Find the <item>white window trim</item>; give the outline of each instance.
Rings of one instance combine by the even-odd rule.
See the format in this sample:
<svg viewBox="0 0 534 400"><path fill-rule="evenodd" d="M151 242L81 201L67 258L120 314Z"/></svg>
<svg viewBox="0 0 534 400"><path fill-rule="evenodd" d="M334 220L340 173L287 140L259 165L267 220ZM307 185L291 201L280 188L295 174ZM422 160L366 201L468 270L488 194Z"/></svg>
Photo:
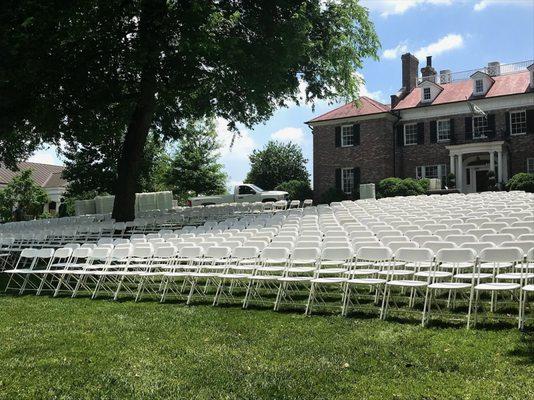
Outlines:
<svg viewBox="0 0 534 400"><path fill-rule="evenodd" d="M340 137L341 143L341 147L353 147L354 144L344 144L344 139L343 141L344 135L344 128L349 128L350 133L352 136L352 125L342 125L341 128L341 139Z"/></svg>
<svg viewBox="0 0 534 400"><path fill-rule="evenodd" d="M414 143L406 143L406 127L409 126L415 126L416 128L416 135L419 135L418 134L417 127L417 123L412 123L410 124L405 124L403 127L403 136L404 146L413 146L418 144L417 136L416 137L416 142Z"/></svg>
<svg viewBox="0 0 534 400"><path fill-rule="evenodd" d="M415 171L415 175L417 179L427 179L427 174L426 172L428 168L438 167L437 168L437 178L439 179L446 178L447 174L447 164L435 164L433 165L426 165L416 166ZM421 168L421 175L419 176L418 177L417 170L419 168Z"/></svg>
<svg viewBox="0 0 534 400"><path fill-rule="evenodd" d="M487 132L480 136L475 136L475 126L474 121L475 123L475 118L486 118L486 124L488 124L487 115L486 117L480 116L481 117L475 116L472 119L472 136L473 140L484 139L488 139Z"/></svg>
<svg viewBox="0 0 534 400"><path fill-rule="evenodd" d="M353 194L354 190L354 169L352 168L341 168L341 189L345 194L349 195ZM353 174L353 187L351 192L345 190L344 185L345 180L344 177L344 172L347 171L348 171Z"/></svg>
<svg viewBox="0 0 534 400"><path fill-rule="evenodd" d="M510 111L509 113L509 117L510 135L513 136L518 136L525 135L526 133L526 128L524 132L518 133L512 133L512 114L524 112L526 118L526 109L522 109L524 110L518 110Z"/></svg>
<svg viewBox="0 0 534 400"><path fill-rule="evenodd" d="M436 139L438 143L449 142L450 142L450 121L452 120L448 119L440 119L436 121ZM439 136L439 123L441 122L445 122L448 121L449 123L449 138L447 139L440 139Z"/></svg>
<svg viewBox="0 0 534 400"><path fill-rule="evenodd" d="M423 96L422 101L424 102L428 102L432 100L432 91L430 87L424 87L423 90ZM425 93L428 89L428 93L429 97L427 98L425 97Z"/></svg>
<svg viewBox="0 0 534 400"><path fill-rule="evenodd" d="M475 83L474 84L475 88L475 93L478 94L483 94L484 92L484 80L482 79L475 79ZM480 82L478 81L482 82L482 88L481 90L477 90L477 82Z"/></svg>
<svg viewBox="0 0 534 400"><path fill-rule="evenodd" d="M529 173L533 173L534 175L534 158L527 158L526 164L526 172ZM529 165L532 164L532 170L529 170Z"/></svg>

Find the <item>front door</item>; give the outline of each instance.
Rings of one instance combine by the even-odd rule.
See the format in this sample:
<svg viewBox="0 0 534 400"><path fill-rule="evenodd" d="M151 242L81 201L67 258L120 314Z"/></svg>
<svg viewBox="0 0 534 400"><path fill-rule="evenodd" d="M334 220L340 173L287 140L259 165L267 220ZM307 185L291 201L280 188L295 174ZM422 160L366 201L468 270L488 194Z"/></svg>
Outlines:
<svg viewBox="0 0 534 400"><path fill-rule="evenodd" d="M488 171L486 170L478 170L480 171L476 171L476 192L480 192L487 191L488 189Z"/></svg>

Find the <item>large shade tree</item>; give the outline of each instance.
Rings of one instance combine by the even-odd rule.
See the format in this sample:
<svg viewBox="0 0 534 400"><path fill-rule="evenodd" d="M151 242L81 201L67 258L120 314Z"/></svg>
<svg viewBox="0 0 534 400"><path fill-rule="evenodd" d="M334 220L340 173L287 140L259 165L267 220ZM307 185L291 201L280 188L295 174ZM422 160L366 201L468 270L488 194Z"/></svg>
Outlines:
<svg viewBox="0 0 534 400"><path fill-rule="evenodd" d="M142 165L142 154L150 130L166 139L180 137L185 121L215 115L228 119L231 129L238 123L250 126L269 117L275 109L297 99L300 80L306 84L306 100L340 97L356 98L359 81L355 71L366 57L375 57L379 43L367 11L354 0L276 0L264 1L242 0L93 0L81 1L59 0L4 0L0 14L0 160L10 165L30 154L41 142L58 143L60 139L79 138L123 130L124 139L118 165L114 218L120 221L133 219L136 182Z"/></svg>

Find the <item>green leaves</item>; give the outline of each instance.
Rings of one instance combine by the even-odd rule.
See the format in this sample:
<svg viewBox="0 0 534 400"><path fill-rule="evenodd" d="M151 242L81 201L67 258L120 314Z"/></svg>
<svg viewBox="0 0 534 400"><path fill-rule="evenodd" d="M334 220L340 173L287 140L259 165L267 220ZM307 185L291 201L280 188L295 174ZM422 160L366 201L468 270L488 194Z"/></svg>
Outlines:
<svg viewBox="0 0 534 400"><path fill-rule="evenodd" d="M307 159L305 159L299 146L293 143L289 143L285 144L277 141L271 141L261 150L254 150L250 157L251 169L247 175L246 182L255 184L260 187L266 190L271 190L281 183L294 180L301 181L309 183L309 175L306 167Z"/></svg>
<svg viewBox="0 0 534 400"><path fill-rule="evenodd" d="M32 177L32 170L28 169L23 171L12 179L5 188L0 190L0 216L4 222L12 220L12 212L15 207L20 208L25 215L32 218L40 215L43 211L43 206L49 201L47 193L40 187L36 184Z"/></svg>

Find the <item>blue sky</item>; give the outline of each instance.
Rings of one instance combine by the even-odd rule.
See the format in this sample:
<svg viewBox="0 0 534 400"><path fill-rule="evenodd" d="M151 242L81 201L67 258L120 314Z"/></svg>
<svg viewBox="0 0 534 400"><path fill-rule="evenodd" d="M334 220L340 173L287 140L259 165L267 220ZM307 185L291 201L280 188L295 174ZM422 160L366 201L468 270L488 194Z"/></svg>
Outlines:
<svg viewBox="0 0 534 400"><path fill-rule="evenodd" d="M367 60L359 73L365 78L365 86L360 89L360 93L387 103L390 95L394 93L401 87L401 71L400 56L403 52L410 51L418 56L421 68L426 55L433 55L433 65L437 70L450 68L453 72L478 68L492 61L508 63L534 59L534 0L361 0L362 5L368 7L382 45L379 61ZM231 135L222 119L217 121L217 129L222 144L221 158L229 177L229 186L242 181L249 169L248 155L256 148L260 148L271 139L294 142L301 146L305 155L309 159L308 166L311 175L312 151L312 140L310 130L303 122L336 107L320 101L313 112L310 106L294 106L278 110L265 124L261 124L250 130L243 129L230 149ZM34 153L30 161L61 164L54 148L46 148Z"/></svg>

